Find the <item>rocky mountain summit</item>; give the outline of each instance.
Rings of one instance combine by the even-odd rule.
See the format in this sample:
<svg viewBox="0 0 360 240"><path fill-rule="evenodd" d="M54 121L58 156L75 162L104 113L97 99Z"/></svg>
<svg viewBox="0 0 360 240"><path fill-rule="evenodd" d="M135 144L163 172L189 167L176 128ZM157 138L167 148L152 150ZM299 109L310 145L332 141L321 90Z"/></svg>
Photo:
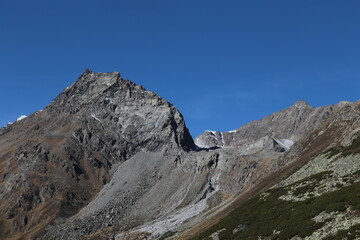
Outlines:
<svg viewBox="0 0 360 240"><path fill-rule="evenodd" d="M331 115L334 110L349 103L344 101L334 105L315 108L309 105L304 101L297 101L291 106L278 112L274 113L259 120L253 121L235 130L225 132L211 131L207 130L202 134L198 136L195 140L196 145L203 148L213 148L220 147L224 148L235 147L241 149L246 154L253 153L265 148L270 149L272 148L278 151L283 151L287 150L297 141L308 134L315 129L325 120Z"/></svg>
<svg viewBox="0 0 360 240"><path fill-rule="evenodd" d="M335 161L336 154L351 151L357 154L354 144L359 134L359 103L341 102L335 105L313 108L302 100L285 109L245 125L236 130L227 132L207 131L193 140L179 111L171 104L157 95L128 80L122 79L118 72L96 73L86 69L75 83L68 87L45 108L0 129L0 239L118 239L188 239L199 236L210 239L238 239L236 234L245 233L249 223L240 223L234 227L217 228L216 222L246 200L275 186L279 188L289 186L281 199L306 199L306 197L291 192L303 186L290 185L302 179L326 170L338 173L321 175L334 182L341 178L342 186L347 187L347 167L339 167L342 162L357 165L356 155L348 160ZM218 230L203 233L211 225ZM235 235L223 237L221 231L227 234L232 231ZM321 182L316 186L317 190L326 183ZM358 170L355 166L351 171L352 175ZM326 185L330 189L341 189L340 185L336 188ZM265 235L257 234L254 239Z"/></svg>
<svg viewBox="0 0 360 240"><path fill-rule="evenodd" d="M29 238L42 230L44 226L59 217L70 217L88 203L95 195L111 178L110 170L115 166L124 162L141 151L155 152L165 149L170 152L174 149L188 151L194 148L193 140L186 127L182 116L174 106L154 93L147 91L142 87L120 77L120 73L95 73L86 69L76 82L65 90L49 105L45 108L0 130L0 147L1 181L0 190L2 225L1 229L2 239L6 236Z"/></svg>

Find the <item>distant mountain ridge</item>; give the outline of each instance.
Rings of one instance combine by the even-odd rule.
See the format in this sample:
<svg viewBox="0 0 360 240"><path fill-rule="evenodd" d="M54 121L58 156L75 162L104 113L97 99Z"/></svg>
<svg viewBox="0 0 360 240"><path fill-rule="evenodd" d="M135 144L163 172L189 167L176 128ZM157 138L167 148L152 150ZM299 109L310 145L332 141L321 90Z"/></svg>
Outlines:
<svg viewBox="0 0 360 240"><path fill-rule="evenodd" d="M292 106L258 120L253 121L235 130L225 132L211 131L208 130L195 138L195 144L200 147L204 148L223 147L221 148L233 147L241 149L246 154L265 148L278 148L278 150L283 151L288 150L292 144L306 135L316 128L331 115L333 111L342 106L350 104L350 102L341 101L338 104L315 108L309 105L306 101L302 100L295 102Z"/></svg>

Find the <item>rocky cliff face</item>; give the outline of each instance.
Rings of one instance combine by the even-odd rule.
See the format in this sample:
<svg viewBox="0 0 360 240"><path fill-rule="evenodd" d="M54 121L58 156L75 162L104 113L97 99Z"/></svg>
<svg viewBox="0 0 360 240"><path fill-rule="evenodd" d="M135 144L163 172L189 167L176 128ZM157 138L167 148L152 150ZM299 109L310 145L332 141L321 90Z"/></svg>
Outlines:
<svg viewBox="0 0 360 240"><path fill-rule="evenodd" d="M233 202L276 184L296 167L300 167L317 154L330 146L351 145L358 135L358 105L344 102L331 106L313 108L301 100L288 108L229 132L206 132L196 139L197 147L187 129L183 117L175 107L155 94L132 82L121 78L119 73L95 73L86 69L75 83L67 88L46 108L12 124L0 129L0 239L13 239L155 239L171 235L180 239L187 239L181 232L228 208Z"/></svg>
<svg viewBox="0 0 360 240"><path fill-rule="evenodd" d="M312 240L323 239L359 239L360 220L359 215L359 209L360 201L358 197L360 188L360 103L341 103L333 113L315 130L298 141L282 158L278 163L285 167L274 172L273 178L268 178L263 181L273 181L266 187L273 186L266 192L266 188L262 188L263 193L248 199L241 204L231 209L230 214L210 228L197 229L199 233L193 235L189 239L276 239ZM265 221L266 227L262 226Z"/></svg>
<svg viewBox="0 0 360 240"><path fill-rule="evenodd" d="M76 117L81 126L89 119L93 120L104 129L106 129L106 137L111 132L119 136L121 141L113 144L119 146L130 146L134 149L140 146L149 151L155 151L160 149L165 145L171 145L179 147L186 151L192 149L194 145L192 138L186 127L182 116L178 110L168 102L152 92L147 91L141 86L121 78L119 73L95 73L86 69L76 82L61 93L47 108L50 114L58 115L64 118ZM127 149L120 153L124 160L135 154L131 149ZM84 131L79 133L79 137L89 135Z"/></svg>
<svg viewBox="0 0 360 240"><path fill-rule="evenodd" d="M65 90L46 108L0 130L0 197L1 225L0 230L1 238L28 238L41 232L45 226L58 217L65 218L71 216L88 203L95 195L110 179L110 171L114 165L120 164L141 151L152 151L188 151L194 147L194 143L186 127L182 116L174 106L154 93L147 91L142 87L120 77L119 73L95 73L86 69L76 82Z"/></svg>
<svg viewBox="0 0 360 240"><path fill-rule="evenodd" d="M236 148L241 149L244 154L253 153L263 149L273 149L276 151L283 151L287 150L297 141L308 134L315 129L325 120L330 116L335 109L348 103L344 102L341 102L335 105L316 108L309 105L304 101L298 101L291 106L285 109L265 117L259 120L253 121L235 130L225 132L211 131L207 130L202 134L198 136L195 140L196 145L203 148L214 148L218 147L227 148Z"/></svg>

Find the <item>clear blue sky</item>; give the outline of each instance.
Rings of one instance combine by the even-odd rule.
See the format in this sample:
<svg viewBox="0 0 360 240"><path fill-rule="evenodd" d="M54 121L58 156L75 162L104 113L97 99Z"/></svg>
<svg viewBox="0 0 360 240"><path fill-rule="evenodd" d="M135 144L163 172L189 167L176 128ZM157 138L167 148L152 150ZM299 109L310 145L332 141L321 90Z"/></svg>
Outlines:
<svg viewBox="0 0 360 240"><path fill-rule="evenodd" d="M85 68L100 72L119 71L123 76L157 93L180 109L193 136L197 135L207 129L224 131L237 128L246 123L286 107L300 99L304 99L314 106L333 104L341 100L355 101L360 99L360 0L337 1L329 0L253 0L242 1L196 0L76 0L51 1L47 0L1 0L0 7L0 121L1 126L23 114L27 115L45 106L80 75Z"/></svg>

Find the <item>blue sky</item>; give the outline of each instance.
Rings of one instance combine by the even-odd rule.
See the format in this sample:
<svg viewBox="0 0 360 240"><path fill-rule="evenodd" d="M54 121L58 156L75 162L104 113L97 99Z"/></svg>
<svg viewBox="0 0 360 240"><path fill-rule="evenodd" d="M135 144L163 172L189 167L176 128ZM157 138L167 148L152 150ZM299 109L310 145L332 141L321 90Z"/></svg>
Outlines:
<svg viewBox="0 0 360 240"><path fill-rule="evenodd" d="M101 0L56 1L40 0L27 1L21 0L3 0L0 4L0 120L1 126L23 114L28 114L44 107L66 87L76 80L85 68L100 72L119 71L122 75L167 99L180 109L193 136L197 135L207 129L224 131L235 129L246 123L291 105L297 100L304 99L314 106L333 104L341 100L355 101L360 99L360 1L306 0L256 0L252 1L184 0L179 1L159 0Z"/></svg>

